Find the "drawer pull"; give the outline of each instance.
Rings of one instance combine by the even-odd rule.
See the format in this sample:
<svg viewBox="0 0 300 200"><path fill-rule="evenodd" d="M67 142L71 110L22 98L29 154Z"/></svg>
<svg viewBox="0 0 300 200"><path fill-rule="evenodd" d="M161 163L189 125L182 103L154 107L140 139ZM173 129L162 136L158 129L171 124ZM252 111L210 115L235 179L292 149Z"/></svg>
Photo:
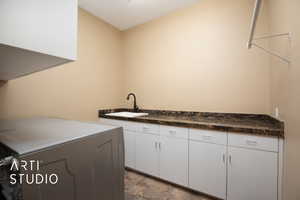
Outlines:
<svg viewBox="0 0 300 200"><path fill-rule="evenodd" d="M176 135L176 131L174 130L169 130L169 133L172 135Z"/></svg>
<svg viewBox="0 0 300 200"><path fill-rule="evenodd" d="M251 140L246 140L246 144L252 146L256 146L257 145L257 141Z"/></svg>
<svg viewBox="0 0 300 200"><path fill-rule="evenodd" d="M143 129L143 131L147 132L149 129L149 128L144 126Z"/></svg>
<svg viewBox="0 0 300 200"><path fill-rule="evenodd" d="M202 138L205 140L211 140L212 138L212 136L206 135L205 134Z"/></svg>

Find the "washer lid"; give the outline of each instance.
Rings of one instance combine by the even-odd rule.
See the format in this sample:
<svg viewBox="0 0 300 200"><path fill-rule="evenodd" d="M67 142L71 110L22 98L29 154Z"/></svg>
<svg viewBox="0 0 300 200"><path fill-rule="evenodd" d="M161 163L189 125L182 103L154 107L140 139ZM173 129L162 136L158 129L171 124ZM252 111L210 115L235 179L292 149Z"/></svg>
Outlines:
<svg viewBox="0 0 300 200"><path fill-rule="evenodd" d="M36 151L55 145L60 144L81 138L95 134L102 133L109 130L116 129L116 127L107 125L92 123L86 123L75 121L59 119L49 118L34 118L30 119L26 119L7 121L1 121L2 128L0 128L0 142L7 146L21 155Z"/></svg>

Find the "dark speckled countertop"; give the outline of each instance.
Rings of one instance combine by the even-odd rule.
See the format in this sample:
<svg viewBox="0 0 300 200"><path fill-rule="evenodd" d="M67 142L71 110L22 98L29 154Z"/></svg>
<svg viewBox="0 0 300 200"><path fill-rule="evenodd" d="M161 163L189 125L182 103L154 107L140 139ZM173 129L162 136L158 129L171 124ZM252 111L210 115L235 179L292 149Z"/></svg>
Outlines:
<svg viewBox="0 0 300 200"><path fill-rule="evenodd" d="M241 133L284 138L284 126L283 122L281 122L267 115L246 114L224 113L191 112L179 111L151 110L141 110L138 112L144 112L149 114L148 116L132 118L117 117L104 115L109 113L126 111L127 112L131 112L133 111L130 109L119 108L121 109L113 109L99 110L99 117L102 118L115 119L138 122L150 123L175 126L182 127L203 129L223 131Z"/></svg>

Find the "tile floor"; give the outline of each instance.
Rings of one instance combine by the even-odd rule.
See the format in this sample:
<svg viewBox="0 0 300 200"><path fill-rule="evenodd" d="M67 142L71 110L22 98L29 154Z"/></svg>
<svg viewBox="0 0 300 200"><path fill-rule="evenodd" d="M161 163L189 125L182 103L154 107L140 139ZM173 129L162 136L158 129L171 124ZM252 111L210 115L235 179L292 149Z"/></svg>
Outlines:
<svg viewBox="0 0 300 200"><path fill-rule="evenodd" d="M132 171L125 171L125 200L214 200L212 199L192 192L172 185L158 180L147 177Z"/></svg>

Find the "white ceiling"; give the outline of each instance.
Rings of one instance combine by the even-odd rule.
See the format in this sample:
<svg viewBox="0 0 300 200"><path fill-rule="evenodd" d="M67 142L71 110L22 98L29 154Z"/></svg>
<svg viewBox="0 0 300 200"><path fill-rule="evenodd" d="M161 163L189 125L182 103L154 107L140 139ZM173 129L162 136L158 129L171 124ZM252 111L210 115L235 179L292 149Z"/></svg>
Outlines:
<svg viewBox="0 0 300 200"><path fill-rule="evenodd" d="M121 30L125 30L127 29L165 15L170 12L192 4L200 0L79 0L79 6L110 24Z"/></svg>

